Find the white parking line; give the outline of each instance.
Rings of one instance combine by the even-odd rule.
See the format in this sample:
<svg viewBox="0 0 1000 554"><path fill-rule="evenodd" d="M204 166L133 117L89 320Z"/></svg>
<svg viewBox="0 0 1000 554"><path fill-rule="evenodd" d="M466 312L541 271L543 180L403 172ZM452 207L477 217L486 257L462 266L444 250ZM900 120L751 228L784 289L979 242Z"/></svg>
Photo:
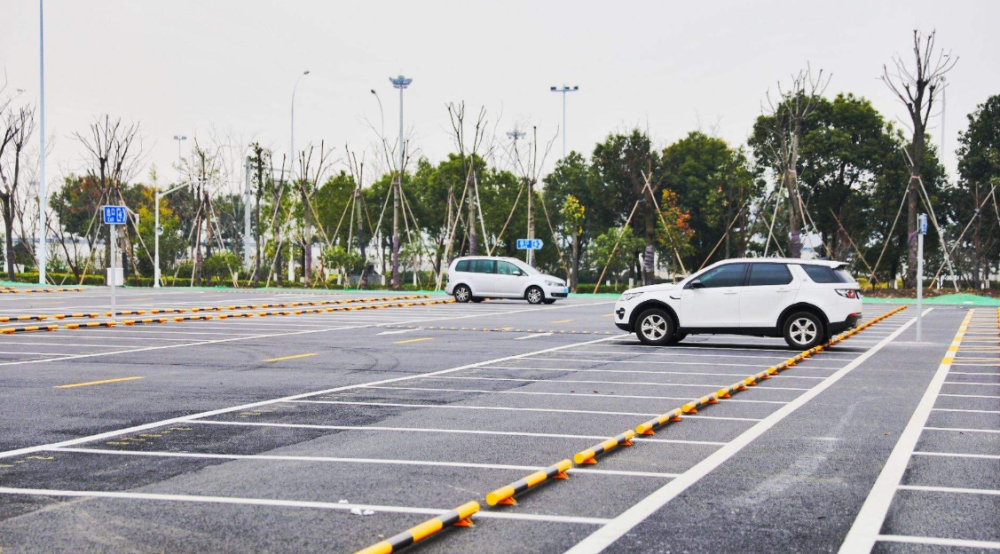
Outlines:
<svg viewBox="0 0 1000 554"><path fill-rule="evenodd" d="M879 541L913 544L923 544L941 546L951 546L963 548L996 549L1000 551L1000 542L933 537L915 536L891 535L878 535Z"/></svg>
<svg viewBox="0 0 1000 554"><path fill-rule="evenodd" d="M939 431L943 431L965 433L1000 433L1000 429L982 429L960 428L933 427L929 426L922 429L924 430Z"/></svg>
<svg viewBox="0 0 1000 554"><path fill-rule="evenodd" d="M445 513L450 510L411 507L310 501L263 499L253 498L209 496L178 494L162 494L127 492L35 489L0 487L0 494L58 497L108 498L117 499L148 500L247 505L278 507L291 507L345 511L356 510L370 510L378 512L428 515L437 516ZM599 525L606 523L607 519L489 511L476 513L476 518L533 521L556 523Z"/></svg>
<svg viewBox="0 0 1000 554"><path fill-rule="evenodd" d="M710 392L727 385L693 384L669 383L644 382L638 381L633 382L611 381L548 379L493 378L489 377L455 376L449 376L445 377L432 377L436 379L467 380L481 380L500 381L523 382L533 382L563 384L603 384L637 386L680 387L702 387L712 389ZM754 390L781 391L797 391L799 392L811 390L807 388L779 387L769 386L764 387L758 386Z"/></svg>
<svg viewBox="0 0 1000 554"><path fill-rule="evenodd" d="M397 387L369 386L364 389L399 390L438 392L462 392L488 394L542 395L547 396L569 396L584 399L599 398L604 399L633 399L690 401L690 397L651 396L639 395L605 394L601 395L536 391L506 390L471 389L433 388L413 387ZM732 398L725 401L729 403L747 403L786 404L782 401L754 400Z"/></svg>
<svg viewBox="0 0 1000 554"><path fill-rule="evenodd" d="M404 460L380 458L352 458L313 456L255 454L211 454L207 453L118 450L69 447L54 449L49 452L66 452L102 455L152 457L240 460L315 462L348 463L383 465L423 466L434 467L527 471L544 470L544 466L529 466L519 465L415 460L409 459ZM584 474L662 478L674 478L678 474L670 473L573 468L568 471L574 474Z"/></svg>
<svg viewBox="0 0 1000 554"><path fill-rule="evenodd" d="M900 490L905 490L925 492L937 492L959 494L970 494L994 496L1000 496L1000 490L947 487L935 486L901 485L897 488Z"/></svg>
<svg viewBox="0 0 1000 554"><path fill-rule="evenodd" d="M508 407L498 406L477 406L450 404L446 405L411 404L401 403L321 400L297 400L296 403L370 406L403 407L434 409L454 409L496 411L535 412L569 414L651 417L657 416L663 413L623 412L615 411L581 410L542 408ZM686 415L685 418L715 420L748 421L760 421L760 419L752 418L713 416L693 415Z"/></svg>
<svg viewBox="0 0 1000 554"><path fill-rule="evenodd" d="M918 456L932 456L945 457L968 458L981 459L1000 460L1000 455L974 454L961 453L943 452L921 451L917 451L912 454Z"/></svg>
<svg viewBox="0 0 1000 554"><path fill-rule="evenodd" d="M413 433L429 433L475 435L502 436L558 439L585 440L589 441L607 439L607 435L581 435L577 434L498 431L466 429L419 428L411 427L360 426L285 423L228 421L199 419L183 422L189 424L269 427L357 431L370 432L375 431ZM665 439L636 437L631 441L671 444L690 444L714 446L722 446L724 442Z"/></svg>
<svg viewBox="0 0 1000 554"><path fill-rule="evenodd" d="M686 471L679 477L645 498L568 550L563 554L595 554L601 552L619 538L694 484L734 456L754 440L776 425L799 408L823 392L863 363L902 333L917 320L913 318L887 337L831 376L773 413Z"/></svg>
<svg viewBox="0 0 1000 554"><path fill-rule="evenodd" d="M517 337L513 340L523 340L553 335L553 333L535 333L533 334Z"/></svg>
<svg viewBox="0 0 1000 554"><path fill-rule="evenodd" d="M483 370L500 369L505 370L528 371L571 372L582 372L628 374L678 375L691 376L716 376L746 378L748 374L742 373L691 372L667 371L631 370L623 370L592 368L562 368L519 366L502 366L498 365L478 368L479 371ZM783 375L783 377L802 379L822 380L826 377L820 376ZM761 366L746 366L758 368ZM535 358L528 358L529 362ZM716 364L725 366L726 364Z"/></svg>

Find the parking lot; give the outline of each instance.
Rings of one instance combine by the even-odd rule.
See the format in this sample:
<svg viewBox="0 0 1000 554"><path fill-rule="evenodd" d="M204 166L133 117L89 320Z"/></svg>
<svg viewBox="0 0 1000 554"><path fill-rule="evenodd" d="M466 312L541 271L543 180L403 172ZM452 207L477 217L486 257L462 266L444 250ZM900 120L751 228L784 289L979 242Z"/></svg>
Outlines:
<svg viewBox="0 0 1000 554"><path fill-rule="evenodd" d="M547 307L511 300L457 305L441 295L130 289L119 294L117 326L85 328L107 320L108 294L100 288L71 292L0 295L0 316L35 318L2 326L61 326L54 330L0 334L0 549L4 552L355 552L473 500L482 504L470 528L448 528L410 548L420 552L837 552L969 552L1000 549L1000 351L998 310L939 307L925 311L922 342L915 342L915 309L888 304L865 304L865 321L880 320L840 343L770 374L794 355L780 338L693 335L674 347L649 348L613 327L611 298L574 297ZM486 495L676 409L684 412L656 430L574 464L563 479L549 479L515 496L516 504L488 506ZM691 410L684 405L742 383L740 389Z"/></svg>

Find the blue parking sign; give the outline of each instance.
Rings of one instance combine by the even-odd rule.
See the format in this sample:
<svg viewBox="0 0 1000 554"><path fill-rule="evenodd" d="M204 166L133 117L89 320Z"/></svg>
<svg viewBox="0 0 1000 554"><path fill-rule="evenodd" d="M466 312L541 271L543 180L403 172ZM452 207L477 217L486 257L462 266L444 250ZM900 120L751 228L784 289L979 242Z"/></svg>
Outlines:
<svg viewBox="0 0 1000 554"><path fill-rule="evenodd" d="M126 208L123 206L103 206L103 216L104 224L111 225L122 225L126 223Z"/></svg>
<svg viewBox="0 0 1000 554"><path fill-rule="evenodd" d="M543 241L540 239L516 239L516 248L520 250L540 250L543 245Z"/></svg>

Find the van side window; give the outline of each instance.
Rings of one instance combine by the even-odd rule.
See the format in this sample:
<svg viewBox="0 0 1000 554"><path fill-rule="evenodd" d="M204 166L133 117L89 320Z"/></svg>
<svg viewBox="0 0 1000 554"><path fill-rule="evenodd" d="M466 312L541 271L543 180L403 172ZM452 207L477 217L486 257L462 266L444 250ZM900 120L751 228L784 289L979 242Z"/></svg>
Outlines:
<svg viewBox="0 0 1000 554"><path fill-rule="evenodd" d="M516 275L520 274L520 270L518 267L511 263L503 261L497 261L497 270L498 274L505 275Z"/></svg>
<svg viewBox="0 0 1000 554"><path fill-rule="evenodd" d="M495 273L495 260L485 260L481 259L479 260L472 260L472 267L471 271L477 273L486 273L490 274Z"/></svg>
<svg viewBox="0 0 1000 554"><path fill-rule="evenodd" d="M751 267L749 286L785 285L791 283L792 279L792 275L785 264L775 263L754 263Z"/></svg>
<svg viewBox="0 0 1000 554"><path fill-rule="evenodd" d="M470 260L460 260L456 266L456 271L461 272L468 272L469 270Z"/></svg>

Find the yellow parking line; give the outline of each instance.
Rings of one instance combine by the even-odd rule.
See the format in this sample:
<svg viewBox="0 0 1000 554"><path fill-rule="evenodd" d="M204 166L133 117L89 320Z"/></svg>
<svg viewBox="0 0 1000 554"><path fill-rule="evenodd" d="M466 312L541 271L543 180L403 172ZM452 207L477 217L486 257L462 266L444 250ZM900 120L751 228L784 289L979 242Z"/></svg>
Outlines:
<svg viewBox="0 0 1000 554"><path fill-rule="evenodd" d="M310 357L317 355L319 353L307 353L305 354L301 354L282 357L273 358L264 360L266 362L275 362L296 359Z"/></svg>
<svg viewBox="0 0 1000 554"><path fill-rule="evenodd" d="M145 377L139 376L134 376L132 377L127 377L85 382L70 384L55 386L54 388L64 389L96 385L143 379Z"/></svg>
<svg viewBox="0 0 1000 554"><path fill-rule="evenodd" d="M608 314L602 314L601 317L611 317L615 315L616 314L610 313L606 313Z"/></svg>
<svg viewBox="0 0 1000 554"><path fill-rule="evenodd" d="M421 337L423 338L418 338L396 341L395 340L395 344L405 344L433 340L433 337Z"/></svg>
<svg viewBox="0 0 1000 554"><path fill-rule="evenodd" d="M566 323L574 321L573 319L563 319L565 320L560 320L552 322L557 324L560 323Z"/></svg>

